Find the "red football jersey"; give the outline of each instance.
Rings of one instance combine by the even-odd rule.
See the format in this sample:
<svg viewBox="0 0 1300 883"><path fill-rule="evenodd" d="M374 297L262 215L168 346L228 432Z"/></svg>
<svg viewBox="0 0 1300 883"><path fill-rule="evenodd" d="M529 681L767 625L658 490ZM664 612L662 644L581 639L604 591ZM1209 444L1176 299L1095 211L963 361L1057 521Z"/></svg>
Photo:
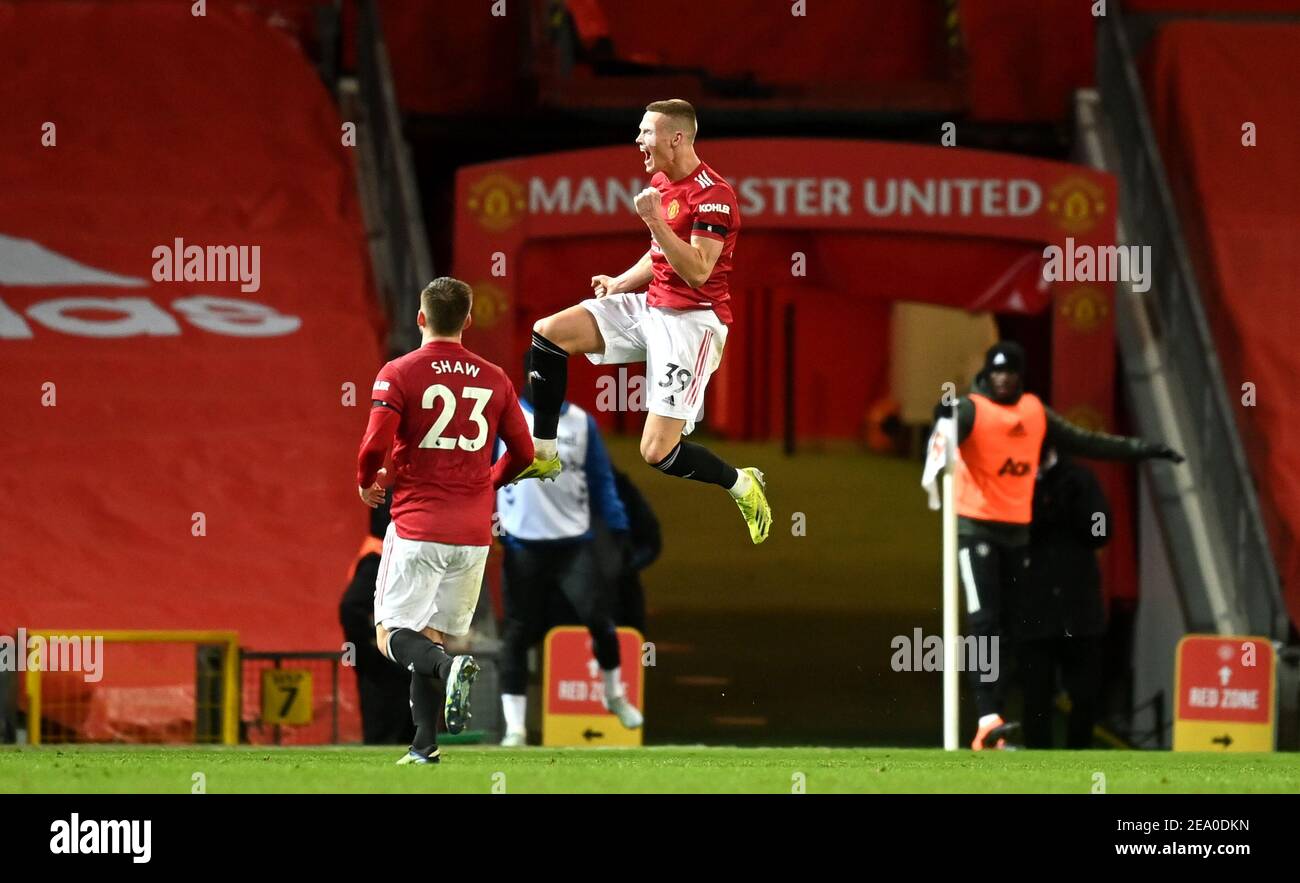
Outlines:
<svg viewBox="0 0 1300 883"><path fill-rule="evenodd" d="M662 194L663 216L675 235L688 243L693 235L715 239L724 244L708 280L698 288L692 288L675 272L657 243L651 242L653 278L648 290L647 305L681 309L712 309L724 324L732 324L728 278L731 270L737 236L741 223L736 195L732 187L702 161L688 176L673 183L661 171L652 177L651 184Z"/></svg>
<svg viewBox="0 0 1300 883"><path fill-rule="evenodd" d="M524 446L531 461L531 438L513 386L502 369L454 342L434 341L385 365L379 372L371 395L377 409L395 410L400 416L393 446L391 473L394 477L391 512L398 536L407 539L463 545L490 545L494 497L492 459L498 432L513 452Z"/></svg>

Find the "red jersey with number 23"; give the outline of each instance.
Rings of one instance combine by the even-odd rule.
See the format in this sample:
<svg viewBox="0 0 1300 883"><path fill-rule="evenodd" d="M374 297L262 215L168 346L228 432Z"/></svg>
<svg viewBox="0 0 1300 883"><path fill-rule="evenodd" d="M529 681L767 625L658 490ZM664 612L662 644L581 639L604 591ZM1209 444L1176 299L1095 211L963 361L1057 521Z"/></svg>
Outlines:
<svg viewBox="0 0 1300 883"><path fill-rule="evenodd" d="M661 194L663 217L676 236L688 243L694 235L722 242L722 249L708 280L698 288L692 288L676 273L657 243L652 240L651 249L653 276L647 295L647 305L679 309L712 309L724 324L731 324L729 281L737 236L741 223L736 195L730 184L702 162L689 174L679 181L670 181L663 172L655 173L650 182Z"/></svg>
<svg viewBox="0 0 1300 883"><path fill-rule="evenodd" d="M492 459L498 432L512 451L523 449L531 461L531 438L511 381L499 367L456 343L437 340L386 364L378 374L371 396L376 408L400 414L392 449L393 487L391 513L398 536L407 539L462 545L490 545L494 498ZM361 475L362 484L371 476Z"/></svg>

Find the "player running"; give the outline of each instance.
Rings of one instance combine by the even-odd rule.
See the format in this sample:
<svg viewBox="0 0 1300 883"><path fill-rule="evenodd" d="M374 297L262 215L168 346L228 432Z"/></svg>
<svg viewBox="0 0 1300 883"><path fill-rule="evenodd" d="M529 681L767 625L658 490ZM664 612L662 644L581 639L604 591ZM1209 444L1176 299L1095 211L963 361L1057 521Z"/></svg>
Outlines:
<svg viewBox="0 0 1300 883"><path fill-rule="evenodd" d="M392 519L386 533L376 588L374 615L378 650L411 672L411 706L417 734L401 764L439 763L436 728L438 706L442 702L448 732L460 733L469 718L469 691L478 668L471 656L447 654L443 635L465 636L476 608L490 544L494 492L531 463L535 451L512 384L500 368L461 345L462 331L471 325L472 288L462 281L442 276L423 289L417 320L424 341L420 348L386 364L375 379L369 423L358 456L358 489L362 500L372 508L384 501L387 486L393 486ZM493 442L499 433L508 453L492 466ZM392 475L381 465L392 447Z"/></svg>
<svg viewBox="0 0 1300 883"><path fill-rule="evenodd" d="M562 469L556 442L559 414L566 395L568 357L583 352L595 365L645 361L650 403L639 449L645 461L666 474L721 486L736 500L755 545L766 540L772 522L762 473L754 467L733 468L704 446L684 441L701 415L706 387L720 360L732 318L728 283L740 222L736 196L730 184L697 157L694 147L697 124L693 106L677 98L648 104L636 140L652 185L635 196L634 206L652 235L649 251L619 276L593 275L594 297L535 323L531 347L535 459L519 478L554 478Z"/></svg>

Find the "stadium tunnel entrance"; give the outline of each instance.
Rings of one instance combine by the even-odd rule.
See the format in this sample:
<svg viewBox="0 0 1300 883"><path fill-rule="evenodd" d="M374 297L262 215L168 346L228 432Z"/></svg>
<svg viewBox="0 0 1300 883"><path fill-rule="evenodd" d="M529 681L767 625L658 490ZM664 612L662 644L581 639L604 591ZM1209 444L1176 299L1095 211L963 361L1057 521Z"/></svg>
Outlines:
<svg viewBox="0 0 1300 883"><path fill-rule="evenodd" d="M891 394L891 339L933 326L899 317L902 304L917 303L1001 316L1038 337L1022 341L1050 367L1028 385L1071 421L1114 430L1114 335L1110 287L1091 280L1049 284L1043 273L1045 247L1113 246L1116 201L1113 179L1092 169L1012 155L924 146L840 140L756 139L701 142L700 154L736 188L742 224L730 285L735 319L721 366L710 385L702 430L760 459L780 452L772 443L791 433L799 444L862 440L866 414ZM630 202L646 183L630 145L553 154L465 167L457 175L453 273L476 289L475 320L466 344L502 365L521 382L521 357L536 319L588 297L590 275L620 272L646 250L646 233ZM613 435L638 436L643 416L636 411L642 365L596 367L579 357L570 361L570 396ZM1119 469L1100 468L1118 520L1105 568L1111 593L1132 594L1134 554L1125 488ZM898 459L879 468L895 478L866 492L873 508L924 510L917 465ZM926 597L929 568L937 601L938 527L920 519L913 530L923 536L898 576L915 598ZM839 585L862 606L861 573L832 574L826 533L786 563L821 585ZM728 538L720 536L700 550L677 548L668 581L721 585L728 577L709 558ZM713 614L683 591L665 598L668 622L686 605L695 621ZM771 603L815 616L817 606L842 602L810 595L788 603L773 586ZM955 362L948 360L927 377L931 406L941 395L940 377L962 382ZM610 445L635 476L635 443ZM862 545L861 525L836 536L836 545ZM696 738L718 730L701 721L673 735ZM863 469L860 455L825 470ZM684 502L666 497L663 508L678 518ZM823 520L853 520L846 510L826 510ZM788 506L804 509L793 486L784 491ZM657 486L673 484L641 478L654 503ZM826 496L844 492L830 475ZM799 481L815 484L824 478L814 470ZM759 720L763 715L727 715L724 719ZM688 533L697 540L705 526L696 522ZM813 545L822 548L814 558L799 557ZM674 713L690 716L696 709L685 705ZM884 625L864 622L861 632ZM697 493L685 507L699 508Z"/></svg>

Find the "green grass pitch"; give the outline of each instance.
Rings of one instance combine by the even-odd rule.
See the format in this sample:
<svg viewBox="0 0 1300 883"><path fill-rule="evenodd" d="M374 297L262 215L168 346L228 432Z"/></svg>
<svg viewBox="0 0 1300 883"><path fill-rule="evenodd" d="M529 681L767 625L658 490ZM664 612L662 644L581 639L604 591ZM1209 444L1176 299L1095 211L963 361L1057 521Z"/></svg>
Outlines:
<svg viewBox="0 0 1300 883"><path fill-rule="evenodd" d="M190 793L200 780L208 793L398 793L403 792L514 793L791 793L801 782L805 793L1089 793L1103 779L1106 793L1219 793L1300 792L1300 754L1200 754L1130 751L949 753L928 749L650 747L641 749L509 749L455 745L444 747L441 766L396 767L402 749L365 747L310 748L88 747L7 747L0 750L0 792L85 793Z"/></svg>

